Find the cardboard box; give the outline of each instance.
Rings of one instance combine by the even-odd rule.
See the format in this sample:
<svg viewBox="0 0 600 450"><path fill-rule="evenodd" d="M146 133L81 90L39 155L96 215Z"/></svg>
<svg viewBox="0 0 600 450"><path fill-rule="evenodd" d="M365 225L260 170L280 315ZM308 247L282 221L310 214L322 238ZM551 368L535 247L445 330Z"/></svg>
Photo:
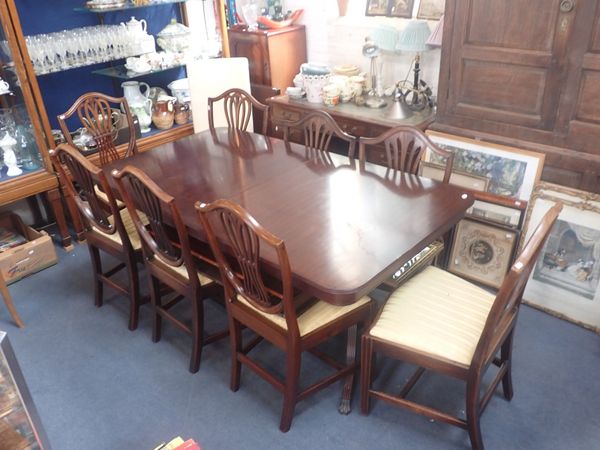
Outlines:
<svg viewBox="0 0 600 450"><path fill-rule="evenodd" d="M26 276L39 271L52 265L57 262L57 258L54 246L52 240L45 231L39 232L24 224L19 216L13 213L0 215L0 227L14 230L25 237L29 241L24 244L6 250L0 253L0 271L7 284L10 284L21 279Z"/></svg>

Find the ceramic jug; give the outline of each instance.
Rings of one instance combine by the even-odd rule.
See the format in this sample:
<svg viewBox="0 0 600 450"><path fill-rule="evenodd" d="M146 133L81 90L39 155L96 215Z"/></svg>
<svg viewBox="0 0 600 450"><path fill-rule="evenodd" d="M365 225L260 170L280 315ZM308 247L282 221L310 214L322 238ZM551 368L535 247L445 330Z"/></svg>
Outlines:
<svg viewBox="0 0 600 450"><path fill-rule="evenodd" d="M137 116L140 126L140 131L143 133L150 131L152 101L148 98L149 94L149 86L147 83L134 81L128 81L121 84L124 91L124 95L127 100L128 104L133 115ZM143 93L140 87L145 86L145 90Z"/></svg>
<svg viewBox="0 0 600 450"><path fill-rule="evenodd" d="M171 97L162 97L154 104L153 108L152 121L156 128L163 130L171 128L173 126L175 113L174 110L174 102L175 98Z"/></svg>

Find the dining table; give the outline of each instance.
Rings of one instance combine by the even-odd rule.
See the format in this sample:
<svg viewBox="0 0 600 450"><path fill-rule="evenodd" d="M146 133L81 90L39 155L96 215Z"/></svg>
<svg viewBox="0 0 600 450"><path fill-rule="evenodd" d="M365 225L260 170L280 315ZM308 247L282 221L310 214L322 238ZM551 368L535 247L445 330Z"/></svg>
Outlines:
<svg viewBox="0 0 600 450"><path fill-rule="evenodd" d="M173 197L192 238L200 242L207 242L194 206L197 201L207 203L223 198L230 199L243 207L263 226L284 241L288 252L294 287L335 305L348 305L368 294L390 277L423 248L452 229L473 203L473 196L466 189L369 163L359 162L346 156L308 148L302 145L255 133L218 128L200 132L108 164L103 169L113 184L112 171L130 165L141 169L165 191ZM260 258L266 267L277 267L277 256L267 251ZM349 413L349 399L345 398L342 410ZM356 350L349 347L347 358Z"/></svg>

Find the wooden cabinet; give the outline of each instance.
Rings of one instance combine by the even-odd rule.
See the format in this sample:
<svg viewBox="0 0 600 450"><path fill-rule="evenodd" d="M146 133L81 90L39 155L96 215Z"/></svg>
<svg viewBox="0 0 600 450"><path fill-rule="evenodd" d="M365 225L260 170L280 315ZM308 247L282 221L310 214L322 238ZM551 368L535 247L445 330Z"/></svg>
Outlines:
<svg viewBox="0 0 600 450"><path fill-rule="evenodd" d="M460 134L489 139L546 153L546 165L542 176L545 180L578 188L600 192L600 147L596 144L600 136L600 9L598 1L552 0L447 0L446 8L436 123L434 128Z"/></svg>
<svg viewBox="0 0 600 450"><path fill-rule="evenodd" d="M293 78L299 72L301 64L307 61L305 26L299 25L280 29L266 30L257 30L253 31L230 29L228 33L229 39L230 53L231 57L245 57L249 59L250 80L252 84L269 86L277 88L284 92L287 87L293 85Z"/></svg>

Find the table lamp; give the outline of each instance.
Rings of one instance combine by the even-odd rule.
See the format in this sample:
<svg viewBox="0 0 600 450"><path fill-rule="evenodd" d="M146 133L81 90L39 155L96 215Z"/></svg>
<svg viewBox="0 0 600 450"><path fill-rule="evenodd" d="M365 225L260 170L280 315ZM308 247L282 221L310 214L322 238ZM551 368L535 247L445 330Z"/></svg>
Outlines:
<svg viewBox="0 0 600 450"><path fill-rule="evenodd" d="M396 47L396 51L415 52L415 56L413 65L414 69L413 86L413 92L412 103L418 102L419 95L420 69L420 53L431 48L426 44L431 33L427 21L411 20L404 29L399 33L398 40Z"/></svg>

